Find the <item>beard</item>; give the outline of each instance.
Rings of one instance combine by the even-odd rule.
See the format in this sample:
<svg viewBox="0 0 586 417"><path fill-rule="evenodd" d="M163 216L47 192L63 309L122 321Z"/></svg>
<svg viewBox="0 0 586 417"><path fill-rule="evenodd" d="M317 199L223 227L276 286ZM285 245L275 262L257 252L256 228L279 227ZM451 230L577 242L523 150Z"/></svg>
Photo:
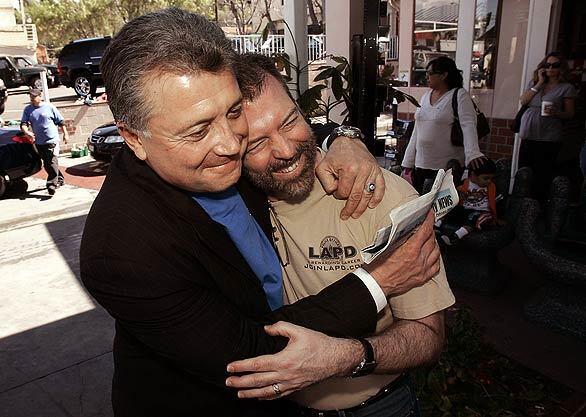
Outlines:
<svg viewBox="0 0 586 417"><path fill-rule="evenodd" d="M295 155L290 159L286 161L278 161L270 164L264 172L253 172L243 167L243 174L257 187L263 191L269 196L288 201L300 201L306 198L312 190L315 179L316 141L315 137L312 132L310 139L298 145ZM282 180L275 178L274 172L279 171L289 166L302 158L303 156L305 160L298 177Z"/></svg>

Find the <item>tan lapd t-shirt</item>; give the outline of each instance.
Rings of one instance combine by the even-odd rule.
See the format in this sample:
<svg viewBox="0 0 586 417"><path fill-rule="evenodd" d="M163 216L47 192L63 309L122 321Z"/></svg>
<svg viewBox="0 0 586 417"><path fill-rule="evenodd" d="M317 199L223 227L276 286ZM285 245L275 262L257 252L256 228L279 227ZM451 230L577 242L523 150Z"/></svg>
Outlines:
<svg viewBox="0 0 586 417"><path fill-rule="evenodd" d="M363 265L359 250L370 244L377 230L390 224L388 214L391 209L402 203L417 197L415 190L403 179L384 170L386 192L383 201L374 209L369 209L358 219L340 220L339 215L346 202L327 195L317 179L309 197L299 204L291 204L283 201L271 202L271 219L275 232L277 249L283 264L288 264L283 268L284 300L287 305L317 292ZM358 405L375 394L398 375L372 375L356 378L334 378L309 387L292 395L291 399L307 407L324 410L349 408ZM404 319L419 319L445 309L456 302L447 282L443 263L440 273L429 282L404 294L389 299L389 304L380 315L377 323L376 334L392 324L394 317Z"/></svg>

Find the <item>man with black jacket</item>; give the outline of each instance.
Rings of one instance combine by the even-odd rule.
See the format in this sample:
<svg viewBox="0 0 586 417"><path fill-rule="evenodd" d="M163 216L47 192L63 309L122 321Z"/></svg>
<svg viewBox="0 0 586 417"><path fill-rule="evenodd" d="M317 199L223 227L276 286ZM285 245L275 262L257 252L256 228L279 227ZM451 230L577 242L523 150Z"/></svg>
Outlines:
<svg viewBox="0 0 586 417"><path fill-rule="evenodd" d="M420 230L388 263L377 264L371 274L350 274L316 295L282 308L278 299L279 278L269 270L276 257L266 239L270 231L266 197L243 181L238 182L249 128L242 112L241 96L231 67L235 53L219 28L202 17L176 9L169 9L135 18L112 40L102 59L102 70L112 112L127 146L114 158L107 178L88 216L79 253L82 282L96 299L115 319L113 401L115 416L155 416L232 415L245 416L280 415L287 403L238 400L235 391L225 388L226 365L234 360L282 350L288 340L267 336L263 325L283 320L339 337L363 336L373 331L378 313L386 304L386 296L402 293L429 280L437 271L439 255L430 224ZM367 183L378 184L378 172L373 168ZM232 233L244 226L246 236ZM341 349L355 349L355 343L347 343Z"/></svg>

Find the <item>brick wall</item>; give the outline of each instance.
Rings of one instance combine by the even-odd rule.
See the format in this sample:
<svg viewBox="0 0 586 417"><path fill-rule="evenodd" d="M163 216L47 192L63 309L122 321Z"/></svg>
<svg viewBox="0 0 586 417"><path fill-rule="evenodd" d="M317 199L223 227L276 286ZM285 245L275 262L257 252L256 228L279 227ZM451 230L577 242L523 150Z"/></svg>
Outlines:
<svg viewBox="0 0 586 417"><path fill-rule="evenodd" d="M89 136L94 129L103 124L113 121L113 117L106 101L89 106L81 104L73 104L61 105L54 103L64 117L66 126L70 135L70 142L66 145L62 145L61 150L66 152L70 150L73 144L85 144Z"/></svg>
<svg viewBox="0 0 586 417"><path fill-rule="evenodd" d="M483 153L493 160L504 158L510 159L512 157L515 134L511 130L509 127L513 120L493 118L488 120L491 127L491 133L486 137L480 140L480 148ZM413 113L399 113L397 118L404 120L413 120ZM398 140L398 146L400 151L403 152L407 145L408 141L406 140Z"/></svg>
<svg viewBox="0 0 586 417"><path fill-rule="evenodd" d="M510 158L512 157L515 135L509 127L512 121L507 119L500 119L494 118L489 120L491 128L491 133L480 142L481 150L490 158L496 160L502 158Z"/></svg>

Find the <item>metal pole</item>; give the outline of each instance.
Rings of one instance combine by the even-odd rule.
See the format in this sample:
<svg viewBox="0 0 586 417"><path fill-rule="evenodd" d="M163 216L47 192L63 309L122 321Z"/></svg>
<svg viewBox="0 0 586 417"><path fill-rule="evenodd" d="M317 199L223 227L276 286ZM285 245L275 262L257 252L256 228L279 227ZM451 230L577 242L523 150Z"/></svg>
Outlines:
<svg viewBox="0 0 586 417"><path fill-rule="evenodd" d="M364 29L363 50L361 74L361 87L358 111L358 126L362 131L365 136L366 145L373 154L377 151L375 137L376 112L375 108L377 99L376 87L378 56L378 51L377 42L380 0L365 0L364 5Z"/></svg>
<svg viewBox="0 0 586 417"><path fill-rule="evenodd" d="M40 78L42 86L43 98L46 103L50 103L49 91L48 86L46 72L45 70L40 73Z"/></svg>
<svg viewBox="0 0 586 417"><path fill-rule="evenodd" d="M24 0L19 0L19 4L20 8L21 17L23 28L23 32L27 33L26 32L26 18L24 8Z"/></svg>

